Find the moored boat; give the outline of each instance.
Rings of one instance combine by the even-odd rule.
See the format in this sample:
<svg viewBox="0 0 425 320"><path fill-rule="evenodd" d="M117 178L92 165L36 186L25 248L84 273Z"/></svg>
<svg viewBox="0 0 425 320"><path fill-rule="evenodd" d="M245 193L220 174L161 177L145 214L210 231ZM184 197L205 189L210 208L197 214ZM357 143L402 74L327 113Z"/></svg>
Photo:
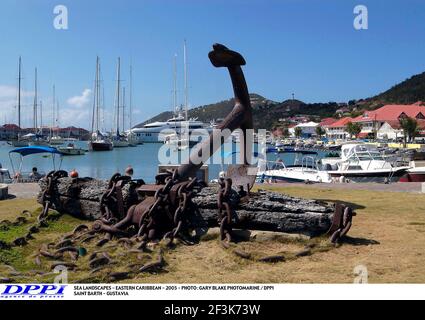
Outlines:
<svg viewBox="0 0 425 320"><path fill-rule="evenodd" d="M84 155L86 151L83 149L75 146L75 144L71 143L70 143L66 146L57 148L59 152L63 155Z"/></svg>
<svg viewBox="0 0 425 320"><path fill-rule="evenodd" d="M327 171L330 176L334 179L341 180L348 180L352 182L378 182L382 183L397 182L407 173L410 168L408 165L404 166L400 166L386 158L373 146L361 143L349 143L341 146L341 155L340 159L335 157L322 159L321 162L323 169Z"/></svg>

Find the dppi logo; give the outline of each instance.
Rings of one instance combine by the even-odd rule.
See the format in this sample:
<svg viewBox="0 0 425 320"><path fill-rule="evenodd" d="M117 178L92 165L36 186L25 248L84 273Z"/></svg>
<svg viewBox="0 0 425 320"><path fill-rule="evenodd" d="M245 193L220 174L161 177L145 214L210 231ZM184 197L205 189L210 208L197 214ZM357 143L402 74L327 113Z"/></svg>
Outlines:
<svg viewBox="0 0 425 320"><path fill-rule="evenodd" d="M0 298L58 298L62 298L64 295L64 291L67 285L6 285L5 290L0 293Z"/></svg>

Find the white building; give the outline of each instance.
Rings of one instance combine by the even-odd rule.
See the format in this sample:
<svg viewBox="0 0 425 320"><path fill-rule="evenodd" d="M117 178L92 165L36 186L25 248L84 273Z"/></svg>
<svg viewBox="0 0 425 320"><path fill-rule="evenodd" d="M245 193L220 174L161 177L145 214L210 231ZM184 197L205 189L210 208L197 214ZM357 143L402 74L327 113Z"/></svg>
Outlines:
<svg viewBox="0 0 425 320"><path fill-rule="evenodd" d="M291 136L295 136L295 129L297 128L301 128L302 132L301 136L304 137L310 137L316 135L316 129L319 124L320 123L312 122L308 122L306 123L301 123L295 126L288 129L289 132Z"/></svg>

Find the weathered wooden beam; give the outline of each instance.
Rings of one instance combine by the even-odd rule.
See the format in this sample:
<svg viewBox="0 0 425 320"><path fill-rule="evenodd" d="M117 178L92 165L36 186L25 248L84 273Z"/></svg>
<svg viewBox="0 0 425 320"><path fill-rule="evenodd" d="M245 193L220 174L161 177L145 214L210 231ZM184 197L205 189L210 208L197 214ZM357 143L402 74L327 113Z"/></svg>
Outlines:
<svg viewBox="0 0 425 320"><path fill-rule="evenodd" d="M330 228L335 207L321 202L291 197L283 194L267 191L261 191L241 200L236 192L232 193L230 200L235 211L235 228L305 234L310 235L316 235L323 234ZM60 178L55 188L55 195L52 207L61 212L85 219L93 220L101 217L100 206L100 199L102 195L108 188L108 182L103 180ZM193 227L213 227L218 226L217 196L218 186L214 185L204 188L192 198L199 211L193 214L190 220ZM124 202L126 208L137 200L136 189L127 183L122 190ZM46 186L46 181L40 181L41 191L38 199L41 204L41 195Z"/></svg>

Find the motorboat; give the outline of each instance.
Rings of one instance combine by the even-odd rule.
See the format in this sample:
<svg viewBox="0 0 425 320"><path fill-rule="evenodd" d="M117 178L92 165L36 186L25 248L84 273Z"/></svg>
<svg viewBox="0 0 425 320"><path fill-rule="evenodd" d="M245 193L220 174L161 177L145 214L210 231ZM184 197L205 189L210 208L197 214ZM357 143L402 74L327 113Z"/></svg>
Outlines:
<svg viewBox="0 0 425 320"><path fill-rule="evenodd" d="M308 155L303 155L303 152L298 152L293 165L285 165L283 161L279 160L275 161L268 161L263 159L259 159L258 166L257 181L261 183L266 181L279 182L293 182L316 183L331 183L332 179L328 172L321 170L316 157Z"/></svg>
<svg viewBox="0 0 425 320"><path fill-rule="evenodd" d="M68 143L68 145L63 147L59 147L58 150L62 155L66 155L70 156L75 155L84 155L86 151L82 148L77 147L74 143Z"/></svg>
<svg viewBox="0 0 425 320"><path fill-rule="evenodd" d="M53 167L52 170L60 169L62 162L62 155L56 148L43 146L29 146L27 147L17 148L10 151L9 156L10 161L13 172L13 181L11 182L21 183L36 182L46 175L45 173L37 170L36 171L28 172L24 171L24 161L25 157L34 155L43 154L47 154L51 155ZM18 154L20 157L20 161L18 166L14 165L12 154ZM56 162L59 156L59 164Z"/></svg>
<svg viewBox="0 0 425 320"><path fill-rule="evenodd" d="M384 157L378 149L372 145L361 143L348 143L341 146L341 154L340 158L334 157L321 159L322 168L334 179L339 179L348 180L354 182L396 182L407 173L411 166L401 166L395 161L391 161L390 158Z"/></svg>

